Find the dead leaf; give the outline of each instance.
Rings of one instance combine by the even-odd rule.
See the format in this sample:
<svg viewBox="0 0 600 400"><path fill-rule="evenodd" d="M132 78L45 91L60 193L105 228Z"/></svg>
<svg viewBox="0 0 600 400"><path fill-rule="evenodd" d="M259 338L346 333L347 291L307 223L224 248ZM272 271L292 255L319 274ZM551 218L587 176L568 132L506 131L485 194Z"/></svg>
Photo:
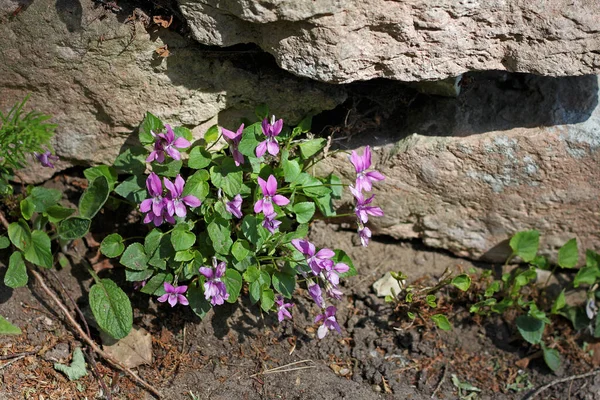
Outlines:
<svg viewBox="0 0 600 400"><path fill-rule="evenodd" d="M160 57L166 58L167 57L171 54L170 53L168 49L168 45L166 44L156 49L155 51L159 56Z"/></svg>
<svg viewBox="0 0 600 400"><path fill-rule="evenodd" d="M168 17L158 16L153 16L153 22L158 25L164 28L168 28L172 23L173 19L173 16L169 16L171 17L167 20L166 18Z"/></svg>
<svg viewBox="0 0 600 400"><path fill-rule="evenodd" d="M103 349L110 355L125 365L126 367L133 368L143 364L151 364L153 359L152 348L152 336L143 328L134 326L129 334L124 339L116 340L104 333L101 333L101 338L103 345Z"/></svg>

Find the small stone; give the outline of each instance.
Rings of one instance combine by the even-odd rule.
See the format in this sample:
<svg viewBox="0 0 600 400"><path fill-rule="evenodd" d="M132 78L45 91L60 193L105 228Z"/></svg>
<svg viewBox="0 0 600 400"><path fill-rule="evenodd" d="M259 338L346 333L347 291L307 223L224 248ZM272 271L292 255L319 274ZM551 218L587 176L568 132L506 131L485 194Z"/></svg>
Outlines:
<svg viewBox="0 0 600 400"><path fill-rule="evenodd" d="M49 317L44 317L43 323L47 326L51 327L52 325L53 327L54 323Z"/></svg>
<svg viewBox="0 0 600 400"><path fill-rule="evenodd" d="M341 376L346 376L350 374L351 372L351 370L347 368L343 367L345 368L341 368L338 373Z"/></svg>
<svg viewBox="0 0 600 400"><path fill-rule="evenodd" d="M42 357L47 361L60 362L64 362L69 359L70 353L70 348L68 343L63 342L58 344L51 350L46 352Z"/></svg>
<svg viewBox="0 0 600 400"><path fill-rule="evenodd" d="M372 385L373 392L374 391L378 393L382 392L382 390L380 386L378 385Z"/></svg>

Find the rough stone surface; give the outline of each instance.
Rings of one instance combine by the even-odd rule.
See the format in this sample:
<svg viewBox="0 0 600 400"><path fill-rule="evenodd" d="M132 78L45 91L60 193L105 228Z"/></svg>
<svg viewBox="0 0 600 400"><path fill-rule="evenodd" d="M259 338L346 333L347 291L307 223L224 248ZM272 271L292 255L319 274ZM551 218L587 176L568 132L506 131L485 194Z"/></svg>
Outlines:
<svg viewBox="0 0 600 400"><path fill-rule="evenodd" d="M30 92L29 109L35 109L54 116L52 121L58 125L55 147L64 162L56 165L60 170L73 164L111 162L147 110L174 124L184 124L191 128L204 124L205 128L217 122L226 125L241 115L253 115L254 106L264 102L270 105L273 112L289 121L299 120L308 113L332 108L346 99L342 88L301 79L262 62L262 54L211 51L169 30L155 28L150 36L139 22L134 25L122 21L134 11L125 8L118 16L94 7L91 0L63 1L38 0L15 17L0 25L0 109L7 110ZM27 179L38 181L48 178L55 170L41 169L23 176ZM168 58L160 58L155 50L167 43L171 54Z"/></svg>
<svg viewBox="0 0 600 400"><path fill-rule="evenodd" d="M463 0L428 1L424 0L393 1L383 0L178 0L196 39L203 44L226 46L241 43L254 43L275 56L280 67L299 75L322 81L339 83L383 77L403 81L442 79L475 70L503 70L557 76L589 74L600 72L600 3L596 0L573 1L569 0Z"/></svg>
<svg viewBox="0 0 600 400"><path fill-rule="evenodd" d="M396 114L409 115L403 125L393 118L383 121L376 129L364 130L348 147L374 143L367 138L377 136L379 145L374 150L374 166L388 177L384 182L376 185L374 204L382 206L386 214L383 218L371 218L369 222L377 233L405 239L420 238L428 245L449 250L459 255L503 262L507 255L507 239L515 232L527 229L538 229L542 232L543 249L547 252L557 248L573 237L577 237L581 248L600 248L600 221L597 216L600 209L600 107L598 103L598 76L551 78L529 76L510 76L505 73L489 73L465 78L471 83L457 99L431 98L419 107L422 97L417 97L405 111L396 110ZM323 174L335 170L351 182L356 175L345 154L338 154L321 166Z"/></svg>

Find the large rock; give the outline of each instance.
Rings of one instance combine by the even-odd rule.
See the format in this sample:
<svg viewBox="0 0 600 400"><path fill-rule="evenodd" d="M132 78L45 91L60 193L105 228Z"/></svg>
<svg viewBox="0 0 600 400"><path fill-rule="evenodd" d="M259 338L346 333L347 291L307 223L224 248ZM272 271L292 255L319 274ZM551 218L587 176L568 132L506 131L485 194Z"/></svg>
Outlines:
<svg viewBox="0 0 600 400"><path fill-rule="evenodd" d="M412 0L400 1L378 0L178 0L196 39L201 43L224 46L240 43L254 43L275 56L280 67L299 75L322 81L340 83L382 77L405 81L442 79L475 70L506 70L556 76L589 74L600 72L600 2L593 0L574 1L568 0L479 0L475 1L441 0Z"/></svg>
<svg viewBox="0 0 600 400"><path fill-rule="evenodd" d="M374 128L366 129L349 144L350 148L375 143L374 166L388 177L384 182L376 185L374 204L384 208L385 217L369 219L375 232L401 239L421 239L427 245L452 251L457 255L502 262L507 256L507 239L518 230L539 229L542 233L544 251L554 250L572 237L577 237L582 248L600 249L600 109L598 103L598 76L550 78L499 73L487 73L465 77L470 83L457 99L430 98L419 106L419 99L395 110L395 114L408 115L404 125L392 117ZM345 154L338 154L321 166L323 173L335 171L351 182L356 175Z"/></svg>
<svg viewBox="0 0 600 400"><path fill-rule="evenodd" d="M297 121L310 112L317 112L334 107L345 99L343 88L302 79L279 69L259 53L220 51L201 47L195 41L186 39L174 32L156 27L151 37L141 24L121 23L133 10L125 10L118 16L94 7L91 0L37 0L26 9L0 24L0 109L7 110L31 92L29 107L53 116L52 122L58 124L55 147L63 161L57 167L64 168L74 164L110 163L148 110L173 124L184 124L190 128L207 127L217 122L227 126L244 113L251 116L256 105L266 102L274 113L290 121ZM28 179L38 181L48 178L54 171L48 168L26 174ZM155 50L167 43L171 54L168 58L160 58ZM1 10L11 10L10 3Z"/></svg>

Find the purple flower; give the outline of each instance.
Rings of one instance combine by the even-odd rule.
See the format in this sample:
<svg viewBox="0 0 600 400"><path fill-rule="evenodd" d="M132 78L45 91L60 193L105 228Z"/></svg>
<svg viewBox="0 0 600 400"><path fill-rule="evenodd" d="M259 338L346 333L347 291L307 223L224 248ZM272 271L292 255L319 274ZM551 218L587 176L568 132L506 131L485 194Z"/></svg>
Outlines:
<svg viewBox="0 0 600 400"><path fill-rule="evenodd" d="M589 298L587 302L586 303L586 313L589 319L593 320L595 316L598 312L598 308L595 302L594 298Z"/></svg>
<svg viewBox="0 0 600 400"><path fill-rule="evenodd" d="M145 280L141 280L143 281L137 281L133 283L133 289L135 290L139 290L143 288L146 285L147 281Z"/></svg>
<svg viewBox="0 0 600 400"><path fill-rule="evenodd" d="M52 164L52 161L58 161L60 157L53 155L52 155L50 151L45 151L45 152L41 154L36 152L33 153L35 157L39 160L43 167L54 168L56 167Z"/></svg>
<svg viewBox="0 0 600 400"><path fill-rule="evenodd" d="M275 121L275 117L273 116L270 124L267 118L264 119L262 123L262 130L267 139L259 144L256 149L256 156L260 158L267 152L275 157L279 152L279 145L277 142L276 137L280 134L283 127L283 120L281 119Z"/></svg>
<svg viewBox="0 0 600 400"><path fill-rule="evenodd" d="M185 305L189 305L188 299L183 295L187 290L188 287L184 285L184 286L175 287L168 282L164 282L164 289L166 293L157 299L160 302L164 302L168 301L172 308L178 303Z"/></svg>
<svg viewBox="0 0 600 400"><path fill-rule="evenodd" d="M265 228L272 234L274 234L277 229L280 224L281 226L281 221L276 220L277 214L275 213L271 213L273 214L266 215L264 221L263 219L262 226Z"/></svg>
<svg viewBox="0 0 600 400"><path fill-rule="evenodd" d="M318 284L311 281L311 282L308 283L308 290L309 294L315 302L319 307L324 308L324 303L322 295L322 291L319 285Z"/></svg>
<svg viewBox="0 0 600 400"><path fill-rule="evenodd" d="M339 274L347 272L349 270L349 266L343 263L338 263L334 265L332 261L329 263L323 263L323 274L325 279L334 286L337 286L339 283Z"/></svg>
<svg viewBox="0 0 600 400"><path fill-rule="evenodd" d="M153 171L148 177L146 181L147 190L151 197L151 198L143 201L140 205L140 211L146 213L151 210L155 216L161 216L163 210L164 204L162 195L163 189L162 184L159 177Z"/></svg>
<svg viewBox="0 0 600 400"><path fill-rule="evenodd" d="M341 335L341 329L339 325L336 320L335 314L337 310L334 306L330 306L325 310L325 314L318 314L314 321L316 323L322 321L324 322L318 329L317 335L319 339L324 338L327 334L329 330L336 329Z"/></svg>
<svg viewBox="0 0 600 400"><path fill-rule="evenodd" d="M375 195L373 195L366 200L363 195L360 191L356 189L349 185L350 190L354 196L356 200L355 212L358 218L363 224L368 222L368 215L377 216L383 216L384 214L380 207L370 206L369 205L372 201Z"/></svg>
<svg viewBox="0 0 600 400"><path fill-rule="evenodd" d="M342 298L343 292L342 292L336 287L335 287L328 283L326 286L326 292L329 297L332 298L339 300Z"/></svg>
<svg viewBox="0 0 600 400"><path fill-rule="evenodd" d="M147 213L143 221L143 222L147 224L148 223L153 222L156 227L160 226L165 220L171 224L175 224L176 222L173 216L169 215L168 210L167 212L167 207L163 207L161 216L157 216L153 213ZM165 198L164 201L168 201Z"/></svg>
<svg viewBox="0 0 600 400"><path fill-rule="evenodd" d="M238 194L231 201L227 202L226 203L226 210L233 215L238 219L242 217L241 206L243 201L241 196L242 195Z"/></svg>
<svg viewBox="0 0 600 400"><path fill-rule="evenodd" d="M226 137L230 147L230 151L233 158L236 166L244 163L244 157L242 153L238 150L238 146L242 138L243 131L244 127L244 124L241 125L236 132L230 131L224 128L221 128L222 134Z"/></svg>
<svg viewBox="0 0 600 400"><path fill-rule="evenodd" d="M210 301L212 305L222 305L229 297L225 285L221 280L225 273L226 269L226 262L221 262L213 268L203 267L199 268L199 272L207 278L206 282L204 283L205 299ZM216 264L216 260L213 258L213 264Z"/></svg>
<svg viewBox="0 0 600 400"><path fill-rule="evenodd" d="M322 249L317 252L315 246L307 240L293 239L291 242L294 247L306 257L307 262L309 266L313 272L313 274L318 275L324 268L324 264L334 263L330 259L336 254L331 250L326 248Z"/></svg>
<svg viewBox="0 0 600 400"><path fill-rule="evenodd" d="M286 318L292 319L292 315L291 314L287 309L293 307L293 303L284 303L284 298L280 295L279 294L275 300L276 305L277 303L277 307L278 321L280 322L284 320Z"/></svg>
<svg viewBox="0 0 600 400"><path fill-rule="evenodd" d="M170 192L167 197L166 207L169 215L172 216L175 214L180 217L185 217L187 213L185 205L194 208L200 206L201 204L200 200L196 197L192 195L181 197L184 189L185 182L179 173L175 180L175 184L174 184L166 178L163 178L165 186Z"/></svg>
<svg viewBox="0 0 600 400"><path fill-rule="evenodd" d="M281 195L276 195L277 187L277 183L276 178L271 174L266 182L262 178L258 177L258 182L261 188L264 197L260 199L255 203L254 208L255 213L260 213L261 211L266 215L270 215L274 213L273 202L280 206L284 206L289 204L289 199Z"/></svg>
<svg viewBox="0 0 600 400"><path fill-rule="evenodd" d="M153 150L145 161L150 162L156 160L159 164L165 161L165 153L167 154L175 160L180 160L181 158L180 152L176 148L182 149L188 147L192 144L186 139L180 136L176 139L173 131L169 124L165 124L166 133L159 133L158 135L151 131L152 136L156 138Z"/></svg>
<svg viewBox="0 0 600 400"><path fill-rule="evenodd" d="M362 228L359 228L358 232L361 242L362 246L367 247L372 234L371 230L367 227L363 226Z"/></svg>
<svg viewBox="0 0 600 400"><path fill-rule="evenodd" d="M356 183L356 188L360 193L363 189L366 191L371 191L373 181L381 181L385 179L383 175L377 171L373 171L367 172L366 170L371 167L371 151L369 146L367 146L362 156L360 156L353 150L350 159L355 168L357 174Z"/></svg>

